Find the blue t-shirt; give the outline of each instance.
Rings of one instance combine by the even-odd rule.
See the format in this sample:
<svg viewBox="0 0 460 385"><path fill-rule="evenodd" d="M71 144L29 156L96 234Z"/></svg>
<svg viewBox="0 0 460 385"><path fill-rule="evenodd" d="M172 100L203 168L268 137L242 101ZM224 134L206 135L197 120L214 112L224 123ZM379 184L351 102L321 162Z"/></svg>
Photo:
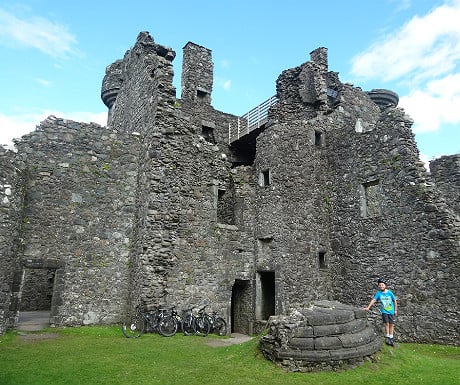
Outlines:
<svg viewBox="0 0 460 385"><path fill-rule="evenodd" d="M380 309L382 313L389 314L394 314L395 306L394 307L394 302L396 299L395 295L389 290L385 292L380 291L375 294L374 299L376 301L380 301Z"/></svg>

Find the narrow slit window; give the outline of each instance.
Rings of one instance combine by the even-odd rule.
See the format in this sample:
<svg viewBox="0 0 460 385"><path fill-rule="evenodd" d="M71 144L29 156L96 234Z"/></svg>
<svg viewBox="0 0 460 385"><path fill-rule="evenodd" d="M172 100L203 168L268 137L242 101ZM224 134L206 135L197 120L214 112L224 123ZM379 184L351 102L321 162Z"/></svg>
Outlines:
<svg viewBox="0 0 460 385"><path fill-rule="evenodd" d="M324 251L320 251L318 254L318 260L319 268L322 269L326 269L328 267L327 264L326 257L326 253Z"/></svg>
<svg viewBox="0 0 460 385"><path fill-rule="evenodd" d="M323 142L323 133L320 131L315 130L314 135L314 142L315 146L322 146Z"/></svg>
<svg viewBox="0 0 460 385"><path fill-rule="evenodd" d="M268 169L261 172L259 178L259 185L263 187L265 186L269 186L271 181L270 171Z"/></svg>

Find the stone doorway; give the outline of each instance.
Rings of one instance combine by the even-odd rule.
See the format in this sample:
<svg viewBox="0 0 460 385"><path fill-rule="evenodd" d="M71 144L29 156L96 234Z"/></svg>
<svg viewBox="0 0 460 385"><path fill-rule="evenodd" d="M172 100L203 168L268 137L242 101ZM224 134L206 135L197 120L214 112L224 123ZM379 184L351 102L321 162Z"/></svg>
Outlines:
<svg viewBox="0 0 460 385"><path fill-rule="evenodd" d="M252 334L252 322L253 316L250 285L250 280L244 280L236 279L232 288L231 311L231 332L245 334L247 335Z"/></svg>
<svg viewBox="0 0 460 385"><path fill-rule="evenodd" d="M56 314L57 310L55 306L60 295L58 292L58 277L62 277L62 270L61 265L58 261L37 259L31 260L29 259L22 262L22 270L17 270L13 277L12 294L12 299L10 305L10 310L11 318L9 323L11 327L16 327L21 320L21 312L28 319L34 316L32 313L36 312L41 320L39 324L43 324L43 320L44 314L48 314L48 320L52 319Z"/></svg>
<svg viewBox="0 0 460 385"><path fill-rule="evenodd" d="M275 271L259 271L256 275L256 320L267 320L271 315L275 315Z"/></svg>

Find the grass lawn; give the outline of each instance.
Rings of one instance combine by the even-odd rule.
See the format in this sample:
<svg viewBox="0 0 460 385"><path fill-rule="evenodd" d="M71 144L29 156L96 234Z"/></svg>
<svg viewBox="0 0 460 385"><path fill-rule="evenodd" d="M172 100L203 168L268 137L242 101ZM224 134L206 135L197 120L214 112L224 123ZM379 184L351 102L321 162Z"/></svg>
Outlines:
<svg viewBox="0 0 460 385"><path fill-rule="evenodd" d="M279 384L285 385L298 384L332 385L345 384L381 384L402 385L419 384L460 385L460 348L451 346L408 344L401 344L396 348L384 347L377 356L377 360L347 371L323 373L288 373L266 360L258 350L258 337L242 344L222 347L212 347L208 345L211 338L222 338L213 336L203 337L186 337L180 334L170 338L148 333L137 339L128 339L122 336L120 327L83 327L79 328L48 329L40 332L19 334L14 330L0 337L0 385L62 385L82 384L86 385L109 384L135 385L150 384L175 385L214 384L224 385Z"/></svg>

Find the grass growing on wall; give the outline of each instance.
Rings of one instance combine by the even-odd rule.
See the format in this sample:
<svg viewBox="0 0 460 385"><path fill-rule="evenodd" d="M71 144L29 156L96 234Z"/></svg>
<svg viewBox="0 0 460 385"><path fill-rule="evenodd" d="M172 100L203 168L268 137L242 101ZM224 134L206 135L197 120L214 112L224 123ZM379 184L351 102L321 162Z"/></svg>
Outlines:
<svg viewBox="0 0 460 385"><path fill-rule="evenodd" d="M128 339L122 336L119 327L81 327L83 328L48 329L39 333L25 333L9 332L0 338L0 385L43 385L76 384L95 385L99 384L122 385L160 384L165 385L224 384L265 384L319 384L323 385L352 384L387 384L398 385L423 384L458 385L460 376L460 347L433 345L401 344L396 348L384 347L376 362L369 362L360 367L342 372L316 373L288 373L263 358L258 349L258 338L242 344L216 348L207 345L214 336L202 337L186 337L181 334L168 338L148 333L137 339Z"/></svg>

